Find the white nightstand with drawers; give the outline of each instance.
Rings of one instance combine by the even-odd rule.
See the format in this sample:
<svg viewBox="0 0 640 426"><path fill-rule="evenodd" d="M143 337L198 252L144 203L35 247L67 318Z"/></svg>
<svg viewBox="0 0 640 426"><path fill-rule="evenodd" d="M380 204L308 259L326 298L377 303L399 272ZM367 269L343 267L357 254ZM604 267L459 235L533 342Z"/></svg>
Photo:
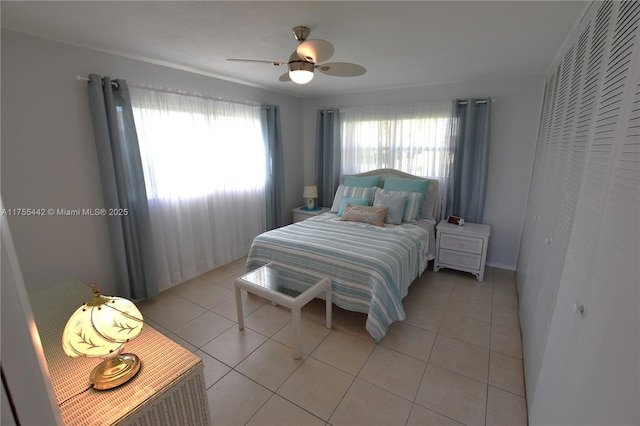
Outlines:
<svg viewBox="0 0 640 426"><path fill-rule="evenodd" d="M444 220L437 225L436 250L436 255L433 268L435 272L442 268L449 268L469 272L475 275L479 281L483 281L488 242L491 230L490 226L485 224L466 223L462 226L448 223Z"/></svg>

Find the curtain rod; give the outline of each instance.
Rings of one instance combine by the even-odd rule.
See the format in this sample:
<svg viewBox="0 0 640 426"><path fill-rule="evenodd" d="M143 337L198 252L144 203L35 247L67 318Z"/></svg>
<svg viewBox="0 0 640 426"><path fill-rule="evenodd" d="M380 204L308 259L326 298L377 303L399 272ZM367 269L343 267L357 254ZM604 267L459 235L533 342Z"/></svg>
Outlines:
<svg viewBox="0 0 640 426"><path fill-rule="evenodd" d="M477 100L476 99L475 104L486 104L487 102L487 100ZM466 101L457 101L458 105L466 105L469 103ZM494 103L495 101L495 99L490 98L491 103Z"/></svg>
<svg viewBox="0 0 640 426"><path fill-rule="evenodd" d="M194 92L189 92L172 89L160 88L144 85L129 84L130 87L159 91L167 93L194 96L200 97L206 99L215 100L253 106L264 106L268 108L270 106L257 102L232 100L219 97L213 97ZM78 76L76 76L76 80L91 82L89 78ZM474 104L486 104L488 100L476 100ZM468 101L457 101L458 105L467 105ZM112 81L111 84L116 87L118 82ZM328 113L333 113L333 110L330 109L325 111ZM491 103L495 103L495 99L490 98Z"/></svg>
<svg viewBox="0 0 640 426"><path fill-rule="evenodd" d="M487 102L487 100L476 100L475 103L478 104L486 104ZM333 109L327 109L325 110L321 110L322 113L332 113L334 112ZM457 101L457 104L460 105L466 105L469 103L466 101ZM495 102L495 99L491 98L488 99L493 103Z"/></svg>
<svg viewBox="0 0 640 426"><path fill-rule="evenodd" d="M79 76L76 76L76 80L80 81L84 81L88 82L92 81L88 78ZM112 86L116 87L118 86L117 82L113 81L111 83Z"/></svg>
<svg viewBox="0 0 640 426"><path fill-rule="evenodd" d="M131 87L155 91L172 94L176 94L186 96L192 96L210 100L232 103L251 106L256 106L267 107L269 106L259 102L253 101L242 101L230 99L226 98L207 95L197 92L193 92L175 89L168 88L156 87L147 85L133 84L128 85Z"/></svg>
<svg viewBox="0 0 640 426"><path fill-rule="evenodd" d="M147 85L135 84L128 84L129 87L137 88L179 95L199 97L205 99L239 104L251 106L260 106L269 109L269 105L254 101L242 101L210 96L195 92L181 91L183 90L165 88L155 87ZM78 76L76 76L76 80L90 82L89 78ZM112 86L117 87L117 81L111 81Z"/></svg>

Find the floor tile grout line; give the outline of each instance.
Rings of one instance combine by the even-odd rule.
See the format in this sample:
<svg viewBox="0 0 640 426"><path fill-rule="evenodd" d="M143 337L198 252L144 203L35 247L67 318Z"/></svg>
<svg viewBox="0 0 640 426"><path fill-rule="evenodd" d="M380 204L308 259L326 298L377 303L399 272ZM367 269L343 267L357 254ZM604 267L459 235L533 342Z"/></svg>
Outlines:
<svg viewBox="0 0 640 426"><path fill-rule="evenodd" d="M436 337L441 335L442 336L448 339L455 340L455 341L471 345L477 348L484 349L488 351L491 351L490 344L490 336L489 339L489 347L485 347L471 342L466 341L456 337L445 334L437 333Z"/></svg>
<svg viewBox="0 0 640 426"><path fill-rule="evenodd" d="M496 385L492 384L488 384L488 386L499 390L505 393L507 393L515 397L525 399L525 403L526 401L526 397L513 392L502 388Z"/></svg>
<svg viewBox="0 0 640 426"><path fill-rule="evenodd" d="M240 371L236 369L238 366L253 354L261 347L265 345L269 341L282 345L288 348L293 349L293 348L287 345L272 338L272 336L270 337L258 332L257 330L251 330L263 336L267 339L263 342L233 367L230 368L250 379L255 381ZM311 357L311 353L307 354L306 355L303 351L302 355L306 357L300 363L287 377L282 384L280 384L276 390L271 392L276 393L289 378L293 375L295 371L299 369L308 358ZM291 323L289 320L286 324L273 334L274 335ZM331 333L328 333L321 341L316 347L317 348L321 343ZM281 398L287 399L283 396L278 394ZM266 388L263 384L262 386ZM261 383L255 382L259 384Z"/></svg>
<svg viewBox="0 0 640 426"><path fill-rule="evenodd" d="M353 384L353 383L357 377L352 374L347 372L321 360L311 356L310 353L305 360L296 368L278 388L274 393L291 403L303 409L318 418L319 418L327 424L337 408L338 407ZM352 381L342 397L326 421L325 420L310 412L293 401L289 400L288 398L281 394L277 393L282 387L291 377L309 358L311 358L315 361L323 364L329 367L334 368L352 377ZM330 334L326 334L325 338L329 335Z"/></svg>
<svg viewBox="0 0 640 426"><path fill-rule="evenodd" d="M195 301L192 300L174 291L171 291L171 289L183 284L185 283L182 283L177 285L162 292L160 293L167 292L168 292L177 297L179 297L204 309L207 311L211 311L212 308L208 308L204 306L201 305ZM218 306L220 305L216 305L216 307Z"/></svg>
<svg viewBox="0 0 640 426"><path fill-rule="evenodd" d="M487 426L487 421L489 406L489 389L491 378L491 361L492 357L491 350L491 341L493 334L493 330L491 326L489 328L489 343L490 347L489 354L487 370L487 385L485 393L485 405L484 422L485 426ZM493 293L492 295L491 314L491 318L493 318L493 306L494 308L493 299Z"/></svg>
<svg viewBox="0 0 640 426"><path fill-rule="evenodd" d="M227 375L233 371L238 374L251 381L257 385L265 389L269 392L271 392L271 394L269 398L261 405L255 411L251 416L244 424L245 425L258 413L263 406L267 404L268 401L272 398L275 393L276 392L272 391L265 386L256 381L250 377L237 370L233 368L228 372L223 376L223 377ZM218 380L218 381L222 380L222 377Z"/></svg>
<svg viewBox="0 0 640 426"><path fill-rule="evenodd" d="M383 347L384 349L389 350L394 352L411 358L417 361L425 363L422 373L423 376L427 365L427 361L420 360L407 354L401 352L381 345L380 343L376 343L374 348L369 354L367 358L361 367L356 376L362 380L375 386L401 398L406 400L406 398L391 391L383 388L379 386L374 383L370 382L364 378L360 377L360 374L364 368L364 367L371 357L377 346ZM413 400L407 400L414 403L418 391L420 387L420 382L414 396Z"/></svg>
<svg viewBox="0 0 640 426"><path fill-rule="evenodd" d="M252 354L270 338L252 329L251 331L260 335L266 339L263 342L247 354L239 361L233 366L229 365L224 361L216 357L202 348L207 345L220 336L228 331L235 326L237 327L237 323L228 328L222 333L221 333L198 349L232 369L236 369L234 368L241 363L246 359Z"/></svg>
<svg viewBox="0 0 640 426"><path fill-rule="evenodd" d="M412 407L412 411L415 406L417 406L437 414L463 426L465 426L464 424L457 420L445 414L439 412L431 408L426 407L416 402L414 402Z"/></svg>
<svg viewBox="0 0 640 426"><path fill-rule="evenodd" d="M289 400L276 392L272 392L272 394L262 406L261 405L246 423L245 421L245 425L247 425L257 414L268 402L276 396L294 405L307 413L312 416L318 419L326 424L329 424L321 418L306 409L306 408L299 405L294 402Z"/></svg>
<svg viewBox="0 0 640 426"><path fill-rule="evenodd" d="M358 377L357 376L353 376L353 378L351 382L340 399L340 400L333 409L331 413L328 417L326 421L327 425L328 424L338 408L341 404Z"/></svg>

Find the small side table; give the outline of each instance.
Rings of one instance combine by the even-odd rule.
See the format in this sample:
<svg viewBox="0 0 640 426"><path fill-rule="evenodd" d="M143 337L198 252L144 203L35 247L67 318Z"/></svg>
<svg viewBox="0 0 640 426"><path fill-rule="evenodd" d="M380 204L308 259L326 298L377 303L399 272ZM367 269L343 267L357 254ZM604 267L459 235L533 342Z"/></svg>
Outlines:
<svg viewBox="0 0 640 426"><path fill-rule="evenodd" d="M326 301L326 328L331 329L332 301L332 293L331 280L326 277L276 263L271 262L236 279L234 283L238 321L238 326L241 331L244 327L244 321L241 294L241 289L264 298L275 304L279 304L291 309L292 315L294 350L294 359L301 359L301 308L318 295L324 292Z"/></svg>
<svg viewBox="0 0 640 426"><path fill-rule="evenodd" d="M449 268L469 272L475 275L479 281L483 281L487 249L491 229L489 225L464 222L466 223L462 226L449 223L445 220L439 222L437 226L436 249L436 255L433 268L435 272L442 268Z"/></svg>
<svg viewBox="0 0 640 426"><path fill-rule="evenodd" d="M306 208L300 207L292 209L293 223L299 222L307 219L311 217L319 215L326 212L330 210L329 208L323 207L316 210L306 210Z"/></svg>

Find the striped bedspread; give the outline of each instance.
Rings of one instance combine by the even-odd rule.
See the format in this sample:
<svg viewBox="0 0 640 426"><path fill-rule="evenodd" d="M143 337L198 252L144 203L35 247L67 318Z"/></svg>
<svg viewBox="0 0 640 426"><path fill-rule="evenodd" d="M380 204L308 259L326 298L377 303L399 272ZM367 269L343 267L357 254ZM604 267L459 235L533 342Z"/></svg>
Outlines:
<svg viewBox="0 0 640 426"><path fill-rule="evenodd" d="M424 224L387 225L382 227L361 223L338 220L334 213L327 213L287 226L263 233L255 238L247 258L246 270L250 271L271 261L300 268L327 276L332 279L333 303L344 309L368 314L366 329L377 341L381 341L392 322L406 319L401 299L407 295L409 285L425 270L429 259L429 232Z"/></svg>

